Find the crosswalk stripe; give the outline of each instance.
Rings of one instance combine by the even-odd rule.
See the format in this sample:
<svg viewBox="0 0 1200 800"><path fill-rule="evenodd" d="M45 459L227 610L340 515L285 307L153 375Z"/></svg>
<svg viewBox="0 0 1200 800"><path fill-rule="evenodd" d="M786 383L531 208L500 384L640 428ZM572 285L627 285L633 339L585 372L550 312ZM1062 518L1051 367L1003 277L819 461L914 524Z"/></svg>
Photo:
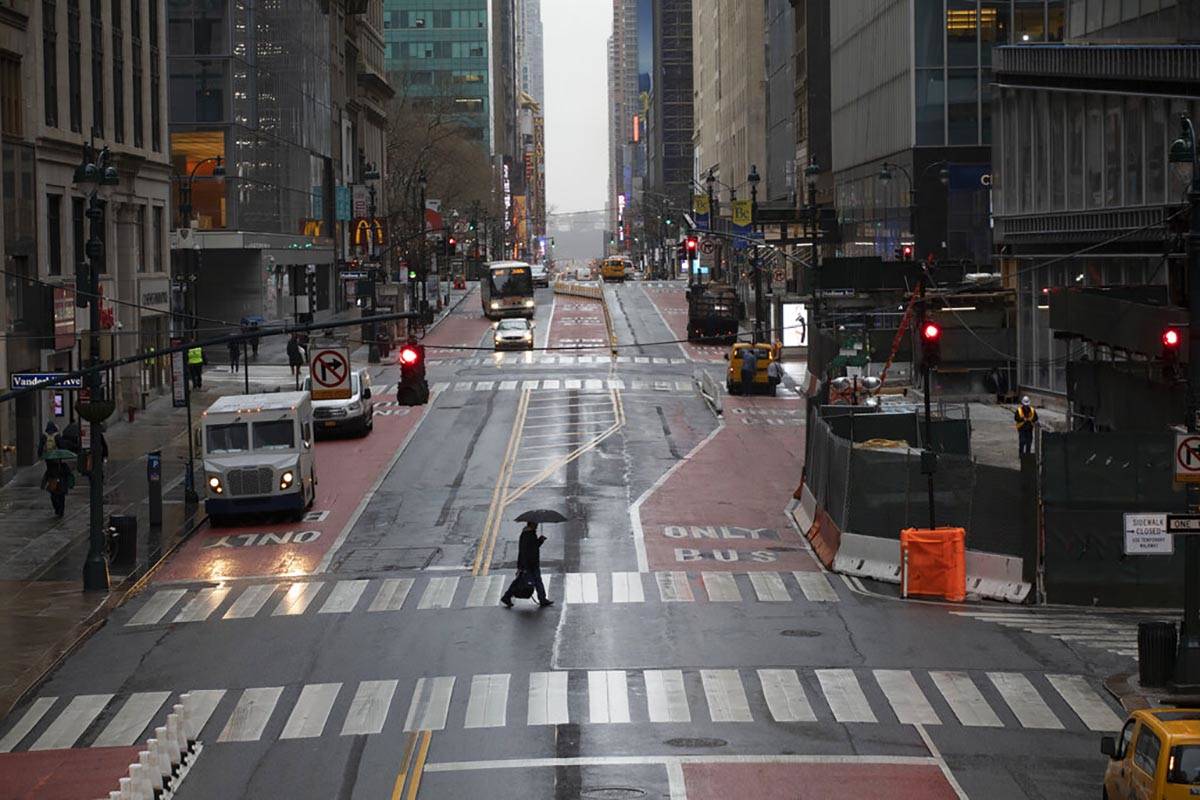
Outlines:
<svg viewBox="0 0 1200 800"><path fill-rule="evenodd" d="M420 730L443 730L446 724L449 706L455 681L455 676L440 676L431 679L419 678L414 689L404 729L405 733Z"/></svg>
<svg viewBox="0 0 1200 800"><path fill-rule="evenodd" d="M640 364L650 364L650 357L645 357L640 356L635 358L635 363Z"/></svg>
<svg viewBox="0 0 1200 800"><path fill-rule="evenodd" d="M465 727L469 729L495 727L505 727L507 718L507 708L510 674L486 674L473 676L466 714Z"/></svg>
<svg viewBox="0 0 1200 800"><path fill-rule="evenodd" d="M811 602L836 602L839 598L824 574L819 572L797 571L792 573L806 599Z"/></svg>
<svg viewBox="0 0 1200 800"><path fill-rule="evenodd" d="M1092 731L1115 731L1121 729L1121 721L1105 701L1092 690L1085 677L1076 675L1047 674L1046 679L1067 703L1084 724Z"/></svg>
<svg viewBox="0 0 1200 800"><path fill-rule="evenodd" d="M417 609L450 608L459 582L459 577L437 577L431 579L420 599Z"/></svg>
<svg viewBox="0 0 1200 800"><path fill-rule="evenodd" d="M548 725L565 724L569 722L567 695L568 674L564 671L530 673L527 712L528 725Z"/></svg>
<svg viewBox="0 0 1200 800"><path fill-rule="evenodd" d="M245 689L242 694L224 729L218 737L217 742L235 742L256 741L261 738L282 693L284 687L260 687Z"/></svg>
<svg viewBox="0 0 1200 800"><path fill-rule="evenodd" d="M431 387L431 393L436 393L441 392L446 390L449 384L445 382L435 382Z"/></svg>
<svg viewBox="0 0 1200 800"><path fill-rule="evenodd" d="M612 577L612 597L614 603L644 603L644 590L640 572L613 572Z"/></svg>
<svg viewBox="0 0 1200 800"><path fill-rule="evenodd" d="M368 612L389 611L397 611L401 609L415 581L411 578L384 579L375 597L368 608Z"/></svg>
<svg viewBox="0 0 1200 800"><path fill-rule="evenodd" d="M776 722L811 722L817 720L794 669L759 669L757 673L769 711Z"/></svg>
<svg viewBox="0 0 1200 800"><path fill-rule="evenodd" d="M320 614L351 613L368 585L368 580L364 579L338 581L319 611Z"/></svg>
<svg viewBox="0 0 1200 800"><path fill-rule="evenodd" d="M564 381L564 389L569 390L580 390L582 387L582 381L578 379L568 379Z"/></svg>
<svg viewBox="0 0 1200 800"><path fill-rule="evenodd" d="M385 680L363 681L359 685L348 712L341 731L341 735L355 735L376 734L382 732L398 683L396 679Z"/></svg>
<svg viewBox="0 0 1200 800"><path fill-rule="evenodd" d="M665 602L694 602L694 596L686 573L681 571L672 572L656 572L655 576L659 589L661 600Z"/></svg>
<svg viewBox="0 0 1200 800"><path fill-rule="evenodd" d="M499 389L503 391L511 391L515 389L518 383L517 381L513 380L508 380L504 381L501 381L499 385Z"/></svg>
<svg viewBox="0 0 1200 800"><path fill-rule="evenodd" d="M188 693L190 710L189 723L194 726L194 730L202 732L216 708L225 695L227 690L219 689L209 690L192 690Z"/></svg>
<svg viewBox="0 0 1200 800"><path fill-rule="evenodd" d="M943 671L932 671L929 675L962 725L973 727L1001 727L1002 723L972 680L965 672Z"/></svg>
<svg viewBox="0 0 1200 800"><path fill-rule="evenodd" d="M475 391L491 391L496 383L492 381L480 381L475 383Z"/></svg>
<svg viewBox="0 0 1200 800"><path fill-rule="evenodd" d="M631 721L628 696L627 677L625 671L620 670L588 671L589 701L589 722L594 723L627 723Z"/></svg>
<svg viewBox="0 0 1200 800"><path fill-rule="evenodd" d="M225 613L222 618L226 620L252 618L259 612L277 588L276 584L260 584L250 586L243 590L239 596Z"/></svg>
<svg viewBox="0 0 1200 800"><path fill-rule="evenodd" d="M324 585L322 581L312 581L310 582L296 582L291 585L273 611L271 616L286 616L303 614Z"/></svg>
<svg viewBox="0 0 1200 800"><path fill-rule="evenodd" d="M473 382L455 382L451 388L451 391L459 392L460 391L471 391L473 387Z"/></svg>
<svg viewBox="0 0 1200 800"><path fill-rule="evenodd" d="M750 572L749 576L758 600L766 602L788 602L792 599L780 575L773 572Z"/></svg>
<svg viewBox="0 0 1200 800"><path fill-rule="evenodd" d="M543 381L543 388L549 390L556 390L560 389L560 381L556 379L549 379Z"/></svg>
<svg viewBox="0 0 1200 800"><path fill-rule="evenodd" d="M606 382L609 389L621 391L625 390L626 386L623 380L619 379L611 379Z"/></svg>
<svg viewBox="0 0 1200 800"><path fill-rule="evenodd" d="M565 601L569 604L594 604L599 602L597 578L596 573L566 573L564 580L564 591Z"/></svg>
<svg viewBox="0 0 1200 800"><path fill-rule="evenodd" d="M731 573L704 571L702 575L702 582L707 593L709 600L715 602L740 602L742 598L735 579Z"/></svg>
<svg viewBox="0 0 1200 800"><path fill-rule="evenodd" d="M57 697L39 697L31 704L29 708L17 723L0 741L0 753L7 753L12 751L33 729L42 718L56 702Z"/></svg>
<svg viewBox="0 0 1200 800"><path fill-rule="evenodd" d="M675 387L677 391L688 392L692 390L692 386L689 382L685 381L675 381Z"/></svg>
<svg viewBox="0 0 1200 800"><path fill-rule="evenodd" d="M537 390L539 387L540 381L536 380L526 380L521 383L521 390Z"/></svg>
<svg viewBox="0 0 1200 800"><path fill-rule="evenodd" d="M187 592L183 589L158 590L135 614L125 626L137 626L157 624Z"/></svg>
<svg viewBox="0 0 1200 800"><path fill-rule="evenodd" d="M906 670L875 669L873 674L880 688L883 692L901 724L916 724L935 725L940 724L940 719L920 688L911 672Z"/></svg>
<svg viewBox="0 0 1200 800"><path fill-rule="evenodd" d="M1025 676L1019 673L1003 672L988 672L987 676L1023 727L1037 729L1063 729L1063 725L1046 703L1032 684Z"/></svg>
<svg viewBox="0 0 1200 800"><path fill-rule="evenodd" d="M80 695L72 699L68 705L47 728L29 749L34 750L63 749L72 747L111 700L113 694Z"/></svg>
<svg viewBox="0 0 1200 800"><path fill-rule="evenodd" d="M853 671L849 669L818 669L815 673L822 688L823 693L837 722L877 722L876 718Z"/></svg>
<svg viewBox="0 0 1200 800"><path fill-rule="evenodd" d="M341 683L305 684L280 736L281 739L294 739L319 737L323 733L325 725L342 685Z"/></svg>
<svg viewBox="0 0 1200 800"><path fill-rule="evenodd" d="M466 607L474 607L493 606L499 603L505 587L506 576L501 575L475 576L466 601Z"/></svg>
<svg viewBox="0 0 1200 800"><path fill-rule="evenodd" d="M603 381L596 379L589 379L585 381L585 389L591 391L602 391L605 387Z"/></svg>
<svg viewBox="0 0 1200 800"><path fill-rule="evenodd" d="M171 692L140 692L131 695L122 707L92 744L91 747L107 747L130 746L138 742L142 735L162 706L170 696Z"/></svg>
<svg viewBox="0 0 1200 800"><path fill-rule="evenodd" d="M643 675L646 690L649 718L651 722L691 722L690 710L681 670L646 670Z"/></svg>
<svg viewBox="0 0 1200 800"><path fill-rule="evenodd" d="M177 623L197 622L205 620L225 599L229 593L229 587L209 587L202 590L186 604L173 621Z"/></svg>
<svg viewBox="0 0 1200 800"><path fill-rule="evenodd" d="M749 722L753 721L745 691L738 671L733 669L710 669L701 671L701 677L712 722Z"/></svg>

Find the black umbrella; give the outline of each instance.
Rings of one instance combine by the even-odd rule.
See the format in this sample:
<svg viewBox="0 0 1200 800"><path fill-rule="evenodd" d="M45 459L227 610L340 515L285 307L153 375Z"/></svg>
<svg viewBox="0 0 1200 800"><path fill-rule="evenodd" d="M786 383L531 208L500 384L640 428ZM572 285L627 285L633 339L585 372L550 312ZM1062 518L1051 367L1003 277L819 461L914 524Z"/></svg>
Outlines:
<svg viewBox="0 0 1200 800"><path fill-rule="evenodd" d="M567 521L567 518L557 511L548 509L538 509L525 512L515 518L515 521L522 522L529 522L537 524L546 523L559 523Z"/></svg>

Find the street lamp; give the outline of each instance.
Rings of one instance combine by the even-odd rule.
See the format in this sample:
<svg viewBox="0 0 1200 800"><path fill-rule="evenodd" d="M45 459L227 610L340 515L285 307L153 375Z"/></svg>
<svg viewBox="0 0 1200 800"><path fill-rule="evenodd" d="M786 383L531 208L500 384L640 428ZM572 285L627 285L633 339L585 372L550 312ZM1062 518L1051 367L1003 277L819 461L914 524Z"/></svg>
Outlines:
<svg viewBox="0 0 1200 800"><path fill-rule="evenodd" d="M425 224L426 194L429 180L423 167L418 174L419 199L418 218L418 236L419 264L417 272L418 280L421 284L421 300L424 300L424 288L426 276L426 245ZM415 284L411 287L413 310L415 310L418 300L417 288Z"/></svg>
<svg viewBox="0 0 1200 800"><path fill-rule="evenodd" d="M1187 197L1190 214L1190 228L1187 240L1187 281L1191 324L1188 329L1189 351L1186 429L1194 435L1199 429L1197 417L1200 413L1198 393L1200 389L1200 160L1195 125L1187 115L1180 115L1181 133L1169 149L1169 162L1184 169L1190 163L1191 173ZM1184 536L1184 609L1172 686L1176 691L1200 689L1200 543L1195 536ZM1187 484L1187 513L1194 514L1200 512L1200 484Z"/></svg>
<svg viewBox="0 0 1200 800"><path fill-rule="evenodd" d="M114 399L105 397L101 374L98 370L88 374L77 404L80 416L90 424L90 506L89 549L83 568L84 591L108 591L109 580L103 517L104 490L103 485L102 424L115 410ZM104 209L99 198L101 188L120 184L120 179L107 145L97 152L92 141L84 144L81 163L75 171L75 184L90 187L86 215L90 222L90 236L85 245L88 266L86 286L76 286L86 296L89 307L89 367L97 367L101 361L99 333L101 325L100 318L99 275L104 272L105 256L104 229Z"/></svg>
<svg viewBox="0 0 1200 800"><path fill-rule="evenodd" d="M805 169L811 241L812 300L811 305L812 313L811 320L814 331L819 329L820 278L818 242L820 221L817 195L818 179L822 168L815 160L811 160Z"/></svg>
<svg viewBox="0 0 1200 800"><path fill-rule="evenodd" d="M883 162L876 178L886 185L894 179L896 170L902 172L908 181L909 191L909 227L913 237L913 259L919 259L920 255L916 250L917 236L917 225L919 208L917 204L918 186L914 183L911 173L901 165L888 162ZM933 167L939 167L939 181L946 187L950 181L946 161L936 161L927 165L918 176L918 180L924 177Z"/></svg>
<svg viewBox="0 0 1200 800"><path fill-rule="evenodd" d="M210 177L217 178L223 178L227 174L223 164L223 157L218 155L199 160L193 166L189 173L185 183L181 187L181 193L179 210L181 226L189 226L193 209L192 202L194 183L197 173L202 166L211 163L215 164ZM77 168L76 177L76 182L79 182L79 171Z"/></svg>
<svg viewBox="0 0 1200 800"><path fill-rule="evenodd" d="M376 285L378 270L375 261L375 233L377 221L377 188L372 182L369 187L369 204L368 213L371 221L367 228L367 260L368 284L370 288L370 306L367 312L372 316L376 316L377 292ZM368 327L368 363L379 364L381 359L378 338L378 323L373 321ZM364 150L359 148L359 170L360 180L364 182L379 180L380 174L376 166L366 161Z"/></svg>
<svg viewBox="0 0 1200 800"><path fill-rule="evenodd" d="M765 307L759 250L756 241L752 246L751 252L754 281L755 304L754 339L755 344L765 341L764 334L763 319L765 315ZM751 187L751 235L754 235L757 213L757 188L761 179L757 170L756 165L752 164L747 179Z"/></svg>

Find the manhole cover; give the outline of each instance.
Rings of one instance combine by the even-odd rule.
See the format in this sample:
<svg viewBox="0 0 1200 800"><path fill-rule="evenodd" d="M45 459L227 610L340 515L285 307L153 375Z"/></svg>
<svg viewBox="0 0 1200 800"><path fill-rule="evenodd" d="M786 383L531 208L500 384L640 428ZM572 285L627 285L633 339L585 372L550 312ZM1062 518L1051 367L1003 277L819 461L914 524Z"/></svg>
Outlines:
<svg viewBox="0 0 1200 800"><path fill-rule="evenodd" d="M581 798L586 798L598 800L623 800L626 798L643 797L646 793L642 790L634 788L624 787L599 787L601 788L586 789L581 792Z"/></svg>
<svg viewBox="0 0 1200 800"><path fill-rule="evenodd" d="M816 638L822 634L818 631L799 629L788 629L781 632L781 635L789 637L804 638Z"/></svg>
<svg viewBox="0 0 1200 800"><path fill-rule="evenodd" d="M683 748L712 748L723 747L727 745L727 741L715 738L685 738L668 739L664 743L669 746Z"/></svg>

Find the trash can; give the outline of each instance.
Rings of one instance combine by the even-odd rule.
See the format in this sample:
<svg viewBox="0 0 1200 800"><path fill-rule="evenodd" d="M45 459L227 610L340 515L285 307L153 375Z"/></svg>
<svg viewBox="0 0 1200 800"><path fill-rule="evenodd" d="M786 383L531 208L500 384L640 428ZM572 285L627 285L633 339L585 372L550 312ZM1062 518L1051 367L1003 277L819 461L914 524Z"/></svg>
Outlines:
<svg viewBox="0 0 1200 800"><path fill-rule="evenodd" d="M1177 647L1177 631L1175 623L1162 621L1147 621L1138 623L1138 644L1139 682L1144 687L1164 687L1173 676Z"/></svg>
<svg viewBox="0 0 1200 800"><path fill-rule="evenodd" d="M136 563L137 537L137 517L132 515L111 515L108 524L110 562L112 566L133 567Z"/></svg>

